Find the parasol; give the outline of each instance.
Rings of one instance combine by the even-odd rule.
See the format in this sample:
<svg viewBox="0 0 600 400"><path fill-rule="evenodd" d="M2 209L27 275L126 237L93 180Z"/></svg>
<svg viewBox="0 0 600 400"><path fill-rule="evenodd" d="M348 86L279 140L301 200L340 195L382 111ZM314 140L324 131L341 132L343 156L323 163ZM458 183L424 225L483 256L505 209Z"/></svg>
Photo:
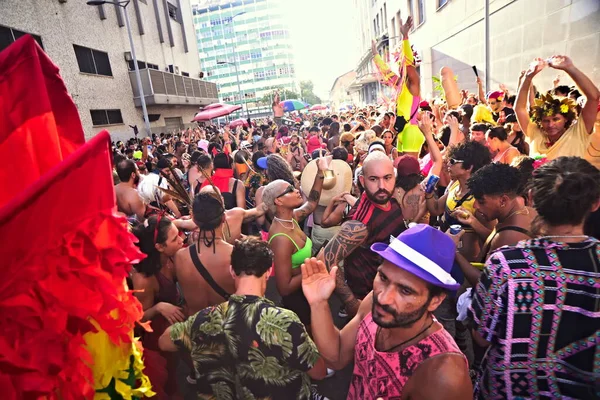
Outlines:
<svg viewBox="0 0 600 400"><path fill-rule="evenodd" d="M291 100L286 100L281 102L279 105L283 107L285 112L288 112L303 109L308 107L309 105L306 103L296 99L289 99Z"/></svg>
<svg viewBox="0 0 600 400"><path fill-rule="evenodd" d="M212 119L222 117L231 114L231 113L241 109L241 105L234 105L219 103L214 103L203 108L197 113L193 120L194 121L199 122L208 121Z"/></svg>
<svg viewBox="0 0 600 400"><path fill-rule="evenodd" d="M250 126L249 125L247 120L243 118L239 118L229 123L230 128L236 128L239 126L246 127Z"/></svg>
<svg viewBox="0 0 600 400"><path fill-rule="evenodd" d="M329 108L325 105L321 104L317 104L312 106L309 108L309 111L319 111L328 109Z"/></svg>

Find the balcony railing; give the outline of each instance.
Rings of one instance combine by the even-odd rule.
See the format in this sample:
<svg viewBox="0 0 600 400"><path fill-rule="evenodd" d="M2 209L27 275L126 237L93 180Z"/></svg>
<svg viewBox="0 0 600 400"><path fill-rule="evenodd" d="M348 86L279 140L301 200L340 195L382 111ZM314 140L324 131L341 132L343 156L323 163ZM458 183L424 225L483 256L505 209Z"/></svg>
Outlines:
<svg viewBox="0 0 600 400"><path fill-rule="evenodd" d="M187 105L204 106L213 103L218 102L218 93L216 84L211 82L153 69L141 69L140 72L143 91L147 105ZM134 96L134 102L137 107L141 107L140 97L135 75L135 71L130 71L129 74Z"/></svg>

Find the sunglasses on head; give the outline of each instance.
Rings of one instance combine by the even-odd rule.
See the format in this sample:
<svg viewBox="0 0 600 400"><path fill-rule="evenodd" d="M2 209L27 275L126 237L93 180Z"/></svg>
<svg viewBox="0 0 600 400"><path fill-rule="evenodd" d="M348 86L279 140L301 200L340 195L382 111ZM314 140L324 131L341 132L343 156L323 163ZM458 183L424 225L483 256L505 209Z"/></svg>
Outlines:
<svg viewBox="0 0 600 400"><path fill-rule="evenodd" d="M459 160L451 158L448 159L450 165L454 165L458 163L464 163L464 160Z"/></svg>
<svg viewBox="0 0 600 400"><path fill-rule="evenodd" d="M286 194L294 192L295 188L293 185L289 185L281 194L276 197L277 198L279 198L285 196Z"/></svg>

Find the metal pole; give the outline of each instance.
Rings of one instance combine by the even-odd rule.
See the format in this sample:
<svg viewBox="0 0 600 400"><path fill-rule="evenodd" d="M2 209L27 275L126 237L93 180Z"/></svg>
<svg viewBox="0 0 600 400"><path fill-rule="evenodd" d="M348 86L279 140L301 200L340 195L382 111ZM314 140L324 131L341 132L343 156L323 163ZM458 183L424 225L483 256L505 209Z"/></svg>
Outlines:
<svg viewBox="0 0 600 400"><path fill-rule="evenodd" d="M146 131L147 136L151 136L151 132L148 114L145 100L145 96L142 85L140 73L138 65L130 26L130 22L127 11L127 6L129 3L128 1L123 7L125 18L126 26L128 34L131 50L132 57L134 65L135 74L142 107L143 115Z"/></svg>
<svg viewBox="0 0 600 400"><path fill-rule="evenodd" d="M485 15L484 16L485 36L484 37L485 67L485 92L487 93L490 89L490 43L490 31L489 4L489 0L485 0L484 11Z"/></svg>

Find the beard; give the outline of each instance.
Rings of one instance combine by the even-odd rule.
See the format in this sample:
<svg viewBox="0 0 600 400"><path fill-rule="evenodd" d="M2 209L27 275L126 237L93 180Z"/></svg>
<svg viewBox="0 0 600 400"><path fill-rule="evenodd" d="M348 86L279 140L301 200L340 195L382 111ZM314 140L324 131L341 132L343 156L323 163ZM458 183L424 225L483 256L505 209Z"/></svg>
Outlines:
<svg viewBox="0 0 600 400"><path fill-rule="evenodd" d="M372 202L377 204L384 205L388 203L392 196L392 193L388 192L387 190L381 189L374 193L369 192L369 191L365 186L365 192L367 196ZM386 196L387 197L383 198L376 197L381 194L385 194Z"/></svg>
<svg viewBox="0 0 600 400"><path fill-rule="evenodd" d="M377 297L374 292L373 296L372 317L374 322L379 326L383 328L409 328L416 322L420 320L427 311L427 309L431 301L430 297L425 304L420 308L411 312L405 313L400 313L388 306L382 305L377 301ZM384 322L382 317L376 310L376 306L382 309L393 317L393 321L389 322Z"/></svg>
<svg viewBox="0 0 600 400"><path fill-rule="evenodd" d="M139 173L137 174L136 175L134 179L134 182L133 182L135 186L139 186L138 185L140 182L141 178Z"/></svg>

